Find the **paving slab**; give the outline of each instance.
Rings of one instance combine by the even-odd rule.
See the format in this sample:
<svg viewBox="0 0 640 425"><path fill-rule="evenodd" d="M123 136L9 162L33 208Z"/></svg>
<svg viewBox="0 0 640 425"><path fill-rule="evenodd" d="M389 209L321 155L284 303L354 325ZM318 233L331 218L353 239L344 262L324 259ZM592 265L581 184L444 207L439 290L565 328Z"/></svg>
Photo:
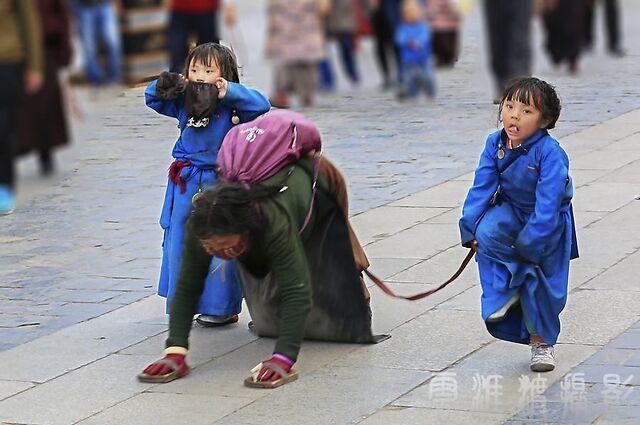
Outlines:
<svg viewBox="0 0 640 425"><path fill-rule="evenodd" d="M78 425L145 425L153 423L159 425L191 424L196 425L212 425L216 420L233 412L247 403L246 399L236 397L207 395L147 393L143 393L135 396L78 423Z"/></svg>
<svg viewBox="0 0 640 425"><path fill-rule="evenodd" d="M431 310L395 329L389 344L383 343L362 348L349 354L338 361L337 365L355 367L365 365L378 366L392 368L437 371L443 370L474 351L492 341L492 337L486 332L483 324L475 312L448 310Z"/></svg>
<svg viewBox="0 0 640 425"><path fill-rule="evenodd" d="M501 341L494 341L470 355L452 367L440 374L436 374L431 380L393 402L394 406L433 408L455 410L506 413L514 412L518 406L522 406L535 396L541 393L573 367L597 351L597 347L582 345L560 344L556 347L557 367L552 373L536 374L529 371L529 347L525 345L511 344Z"/></svg>
<svg viewBox="0 0 640 425"><path fill-rule="evenodd" d="M101 360L92 363L71 374L66 374L15 395L0 402L0 421L29 424L68 425L89 417L134 396L150 387L150 385L139 383L131 373L142 360L129 356L112 355ZM149 362L153 359L147 356L145 361Z"/></svg>
<svg viewBox="0 0 640 425"><path fill-rule="evenodd" d="M315 372L298 381L280 388L248 406L216 422L215 425L252 425L259 423L266 425L296 425L307 422L312 417L314 423L320 425L328 425L352 423L384 406L399 396L425 381L432 373L424 371L391 369L372 366L368 367L343 367L331 366ZM340 391L336 393L336 385L339 381Z"/></svg>
<svg viewBox="0 0 640 425"><path fill-rule="evenodd" d="M423 408L388 407L377 412L363 421L358 423L362 425L387 425L391 424L414 425L466 425L470 424L479 425L492 425L501 423L509 417L508 414L481 412L474 412L454 410Z"/></svg>

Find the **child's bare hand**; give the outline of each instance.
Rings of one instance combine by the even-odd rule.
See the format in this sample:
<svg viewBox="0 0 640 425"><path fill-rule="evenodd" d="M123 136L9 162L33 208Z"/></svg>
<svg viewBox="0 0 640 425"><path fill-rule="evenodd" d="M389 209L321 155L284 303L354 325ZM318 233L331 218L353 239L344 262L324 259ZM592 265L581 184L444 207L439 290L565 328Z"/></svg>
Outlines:
<svg viewBox="0 0 640 425"><path fill-rule="evenodd" d="M219 77L214 81L214 85L217 87L218 91L218 99L222 99L225 97L227 90L228 84L227 80L221 77Z"/></svg>

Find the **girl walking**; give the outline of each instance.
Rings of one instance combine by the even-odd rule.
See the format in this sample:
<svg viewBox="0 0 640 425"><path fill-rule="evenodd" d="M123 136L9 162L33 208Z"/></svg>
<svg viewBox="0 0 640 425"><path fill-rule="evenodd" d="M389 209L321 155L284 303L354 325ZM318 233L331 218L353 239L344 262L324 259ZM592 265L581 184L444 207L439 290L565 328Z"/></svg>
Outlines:
<svg viewBox="0 0 640 425"><path fill-rule="evenodd" d="M467 195L459 224L463 246L475 248L482 291L482 317L490 333L498 339L531 345L531 370L538 372L552 371L555 366L553 347L558 338L560 327L559 315L566 303L570 260L578 257L577 243L571 203L573 190L568 157L558 142L547 132L555 126L561 107L557 94L551 85L536 78L527 77L514 80L507 86L500 102L499 116L504 128L489 136L477 167L473 184Z"/></svg>

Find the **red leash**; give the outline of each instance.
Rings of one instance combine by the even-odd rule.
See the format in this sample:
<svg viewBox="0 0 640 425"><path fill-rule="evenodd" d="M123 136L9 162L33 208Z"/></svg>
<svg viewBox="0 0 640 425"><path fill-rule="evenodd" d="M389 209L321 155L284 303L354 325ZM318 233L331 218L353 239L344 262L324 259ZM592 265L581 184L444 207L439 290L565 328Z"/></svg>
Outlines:
<svg viewBox="0 0 640 425"><path fill-rule="evenodd" d="M472 248L462 262L457 271L446 281L436 288L410 296L404 296L395 294L383 281L369 271L364 269L364 272L374 283L377 286L385 293L391 297L405 299L411 301L413 301L421 299L431 295L436 292L442 289L458 278L473 257L475 251Z"/></svg>

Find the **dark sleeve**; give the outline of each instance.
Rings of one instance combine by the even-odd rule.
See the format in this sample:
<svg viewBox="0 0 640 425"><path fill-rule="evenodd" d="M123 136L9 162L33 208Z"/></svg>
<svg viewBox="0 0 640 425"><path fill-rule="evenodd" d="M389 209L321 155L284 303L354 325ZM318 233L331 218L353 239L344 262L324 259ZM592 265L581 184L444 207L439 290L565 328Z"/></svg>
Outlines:
<svg viewBox="0 0 640 425"><path fill-rule="evenodd" d="M179 277L171 303L169 323L169 336L166 341L166 347L177 346L188 348L188 339L193 319L200 297L202 293L212 257L206 253L201 244L189 231L187 227Z"/></svg>
<svg viewBox="0 0 640 425"><path fill-rule="evenodd" d="M281 225L270 229L268 233L270 239L266 241L265 247L269 260L270 269L277 287L279 302L278 317L280 334L273 352L285 355L295 361L298 355L303 338L306 320L312 304L312 295L309 270L302 241L297 231L287 219L281 221L277 220ZM281 212L277 211L270 214L272 219L274 214Z"/></svg>
<svg viewBox="0 0 640 425"><path fill-rule="evenodd" d="M499 179L499 174L496 167L494 142L491 136L487 142L479 160L479 164L475 171L475 175L473 184L468 193L463 206L462 215L459 224L462 245L466 247L471 247L470 242L475 240L475 230L479 221L488 207L491 199L494 195L498 187Z"/></svg>

